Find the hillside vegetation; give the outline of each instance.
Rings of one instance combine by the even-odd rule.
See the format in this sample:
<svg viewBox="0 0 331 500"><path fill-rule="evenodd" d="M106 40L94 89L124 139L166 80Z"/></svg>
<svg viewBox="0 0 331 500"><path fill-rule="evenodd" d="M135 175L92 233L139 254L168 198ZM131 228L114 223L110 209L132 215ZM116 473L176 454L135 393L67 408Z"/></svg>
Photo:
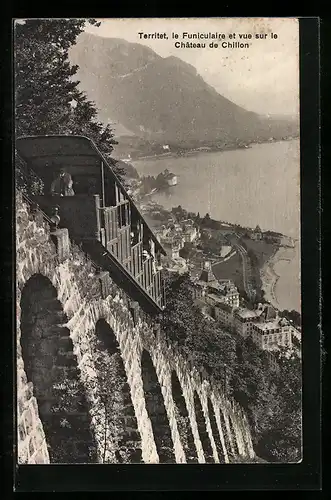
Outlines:
<svg viewBox="0 0 331 500"><path fill-rule="evenodd" d="M215 322L207 320L194 304L191 291L191 283L188 275L169 275L166 280L167 307L162 320L162 327L166 336L179 344L186 354L192 358L194 364L197 368L202 367L223 387L227 394L234 397L246 411L250 422L255 451L262 459L272 462L298 462L301 458L301 360L294 354L290 359L278 358L278 371L271 370L266 354L249 339L244 340L240 336L232 334Z"/></svg>

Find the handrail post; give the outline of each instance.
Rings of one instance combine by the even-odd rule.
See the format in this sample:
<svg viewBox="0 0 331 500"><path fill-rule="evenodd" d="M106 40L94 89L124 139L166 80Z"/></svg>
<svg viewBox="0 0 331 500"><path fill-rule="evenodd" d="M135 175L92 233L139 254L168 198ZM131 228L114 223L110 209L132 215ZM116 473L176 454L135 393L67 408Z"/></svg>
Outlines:
<svg viewBox="0 0 331 500"><path fill-rule="evenodd" d="M101 227L100 208L100 196L97 194L95 194L94 197L96 212L96 220L97 226L96 237L100 242L101 238Z"/></svg>
<svg viewBox="0 0 331 500"><path fill-rule="evenodd" d="M105 162L101 161L101 183L102 201L102 206L105 207L105 172L104 163Z"/></svg>

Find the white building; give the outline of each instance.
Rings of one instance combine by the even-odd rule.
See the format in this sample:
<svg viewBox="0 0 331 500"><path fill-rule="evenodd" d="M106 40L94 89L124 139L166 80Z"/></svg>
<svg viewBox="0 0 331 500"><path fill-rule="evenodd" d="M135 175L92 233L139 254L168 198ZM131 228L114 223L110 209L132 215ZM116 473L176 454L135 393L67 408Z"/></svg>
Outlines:
<svg viewBox="0 0 331 500"><path fill-rule="evenodd" d="M184 245L180 239L169 239L169 241L165 240L161 240L162 245L163 245L166 252L170 255L171 259L177 259L180 257L179 253L181 249L182 249Z"/></svg>
<svg viewBox="0 0 331 500"><path fill-rule="evenodd" d="M301 331L300 331L297 329L292 325L290 325L290 329L292 336L292 340L294 336L298 341L300 344L301 342Z"/></svg>
<svg viewBox="0 0 331 500"><path fill-rule="evenodd" d="M253 324L252 339L262 350L273 350L279 347L283 347L292 348L292 339L291 326L285 318L279 318L278 315L273 319L265 321L262 314L258 321Z"/></svg>
<svg viewBox="0 0 331 500"><path fill-rule="evenodd" d="M184 221L183 220L182 231L183 237L185 242L191 243L195 241L200 235L198 229L194 224L192 220L188 219L190 220Z"/></svg>
<svg viewBox="0 0 331 500"><path fill-rule="evenodd" d="M183 228L183 233L184 241L190 243L194 242L198 237L198 231L196 227L192 225L188 225Z"/></svg>
<svg viewBox="0 0 331 500"><path fill-rule="evenodd" d="M277 310L268 304L265 305L259 304L256 310L252 310L241 308L235 311L234 316L234 327L237 332L245 337L250 336L254 343L264 350L272 351L281 347L291 348L292 344L292 327L288 321L284 318L280 318Z"/></svg>
<svg viewBox="0 0 331 500"><path fill-rule="evenodd" d="M263 234L260 227L259 228L258 224L251 234L251 239L256 240L262 240L263 238Z"/></svg>
<svg viewBox="0 0 331 500"><path fill-rule="evenodd" d="M246 308L240 308L234 311L234 328L236 332L245 338L252 335L253 328L253 322L257 320L258 315L257 311L253 311Z"/></svg>
<svg viewBox="0 0 331 500"><path fill-rule="evenodd" d="M220 281L219 282L219 293L223 298L225 303L231 306L231 307L238 308L239 306L239 299L240 299L238 290L234 284L234 283L229 280L222 280Z"/></svg>
<svg viewBox="0 0 331 500"><path fill-rule="evenodd" d="M229 280L217 280L212 271L211 267L210 262L206 261L204 267L199 278L195 283L195 297L201 299L208 300L206 296L217 296L219 301L229 305L234 308L239 307L239 293L233 282ZM209 300L213 300L212 298Z"/></svg>
<svg viewBox="0 0 331 500"><path fill-rule="evenodd" d="M234 326L234 308L225 303L220 301L216 301L214 308L214 313L215 319L225 326L226 327L232 330Z"/></svg>

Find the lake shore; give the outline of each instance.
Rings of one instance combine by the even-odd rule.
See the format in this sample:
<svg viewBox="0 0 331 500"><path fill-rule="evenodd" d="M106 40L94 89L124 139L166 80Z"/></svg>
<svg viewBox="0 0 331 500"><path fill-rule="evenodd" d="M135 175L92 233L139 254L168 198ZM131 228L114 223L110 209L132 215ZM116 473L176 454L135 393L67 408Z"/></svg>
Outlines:
<svg viewBox="0 0 331 500"><path fill-rule="evenodd" d="M277 285L278 281L281 276L275 268L281 261L291 261L293 257L293 250L295 249L275 244L272 252L267 261L263 264L261 263L256 270L260 277L259 290L264 292L265 299L277 308L281 308L277 295ZM232 248L227 255L223 258L219 256L209 256L208 258L212 263L215 274L221 277L226 273L227 278L236 280L236 265L233 269L233 263L236 259L237 252ZM167 221L171 215L171 211L158 203L142 198L143 203L141 207L144 215L150 216L152 220L155 216L155 209L160 215L163 211L163 222ZM252 228L239 227L231 222L216 221L220 226L220 232L225 229L235 235L239 229L240 232L252 231ZM261 242L254 242L254 247L250 249L256 253L259 250L264 256L265 250L258 248ZM227 262L229 265L226 270L222 265ZM233 276L230 277L231 267ZM162 222L159 219L159 224Z"/></svg>
<svg viewBox="0 0 331 500"><path fill-rule="evenodd" d="M260 274L262 283L262 289L264 292L264 296L266 300L272 304L275 308L280 308L279 297L277 297L277 284L282 275L278 274L276 269L277 265L283 261L290 262L292 261L295 255L295 249L286 247L279 247L268 260L265 264L261 270Z"/></svg>
<svg viewBox="0 0 331 500"><path fill-rule="evenodd" d="M189 212L199 214L203 217L207 212L214 221L221 221L223 232L231 237L231 233L240 233L247 228L250 232L258 224L262 231L270 233L274 232L278 241L280 234L288 237L278 243L286 245L286 239L294 244L293 256L286 257L287 250L282 247L277 255L273 254L274 249L265 253L263 248L256 248L258 241L247 240L248 249L257 250L259 276L255 276L255 285L265 290L266 298L282 309L293 309L300 312L301 307L300 258L300 221L299 212L300 194L298 181L299 169L299 142L295 140L277 142L266 144L255 144L248 149L215 153L211 152L201 152L197 155L178 158L168 157L138 162L135 165L140 175L157 175L166 168L178 175L178 185L164 192L154 193L140 202L153 220L151 226L160 226L168 220L168 215L164 211L171 211L172 207L182 206ZM147 207L149 200L156 208ZM285 261L280 257L285 250ZM232 258L227 261L232 265Z"/></svg>

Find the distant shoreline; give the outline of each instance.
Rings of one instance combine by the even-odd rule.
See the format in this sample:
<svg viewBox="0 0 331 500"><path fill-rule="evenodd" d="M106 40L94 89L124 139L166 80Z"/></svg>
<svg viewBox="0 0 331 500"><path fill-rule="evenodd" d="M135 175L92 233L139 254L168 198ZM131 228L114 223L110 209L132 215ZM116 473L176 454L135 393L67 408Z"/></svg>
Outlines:
<svg viewBox="0 0 331 500"><path fill-rule="evenodd" d="M269 140L258 142L251 142L246 144L240 145L229 145L229 147L222 147L218 148L212 147L205 147L189 149L183 152L182 154L176 151L172 151L165 153L156 154L152 155L140 156L131 160L132 164L139 161L148 160L146 161L166 158L170 158L187 157L196 156L200 154L232 151L249 149L256 145L265 144L269 144L281 142L285 142L295 140L299 140L299 137L291 137L287 138L273 140Z"/></svg>
<svg viewBox="0 0 331 500"><path fill-rule="evenodd" d="M142 195L138 198L135 199L139 206L141 206L143 212L147 207L147 212L150 213L152 212L151 208L154 206L155 208L159 207L162 210L170 214L171 214L171 210L166 208L159 203L154 201L152 198L157 192L153 192ZM234 230L238 228L243 231L250 231L250 232L254 231L254 227L242 226L240 224L232 222L214 219L214 220L225 228ZM270 230L272 232L277 233L285 238L289 238L290 236L285 234L278 231ZM294 242L297 243L297 238L291 237ZM288 248L285 246L281 245L280 248ZM185 207L182 208L186 211ZM268 229L264 231L269 231Z"/></svg>

